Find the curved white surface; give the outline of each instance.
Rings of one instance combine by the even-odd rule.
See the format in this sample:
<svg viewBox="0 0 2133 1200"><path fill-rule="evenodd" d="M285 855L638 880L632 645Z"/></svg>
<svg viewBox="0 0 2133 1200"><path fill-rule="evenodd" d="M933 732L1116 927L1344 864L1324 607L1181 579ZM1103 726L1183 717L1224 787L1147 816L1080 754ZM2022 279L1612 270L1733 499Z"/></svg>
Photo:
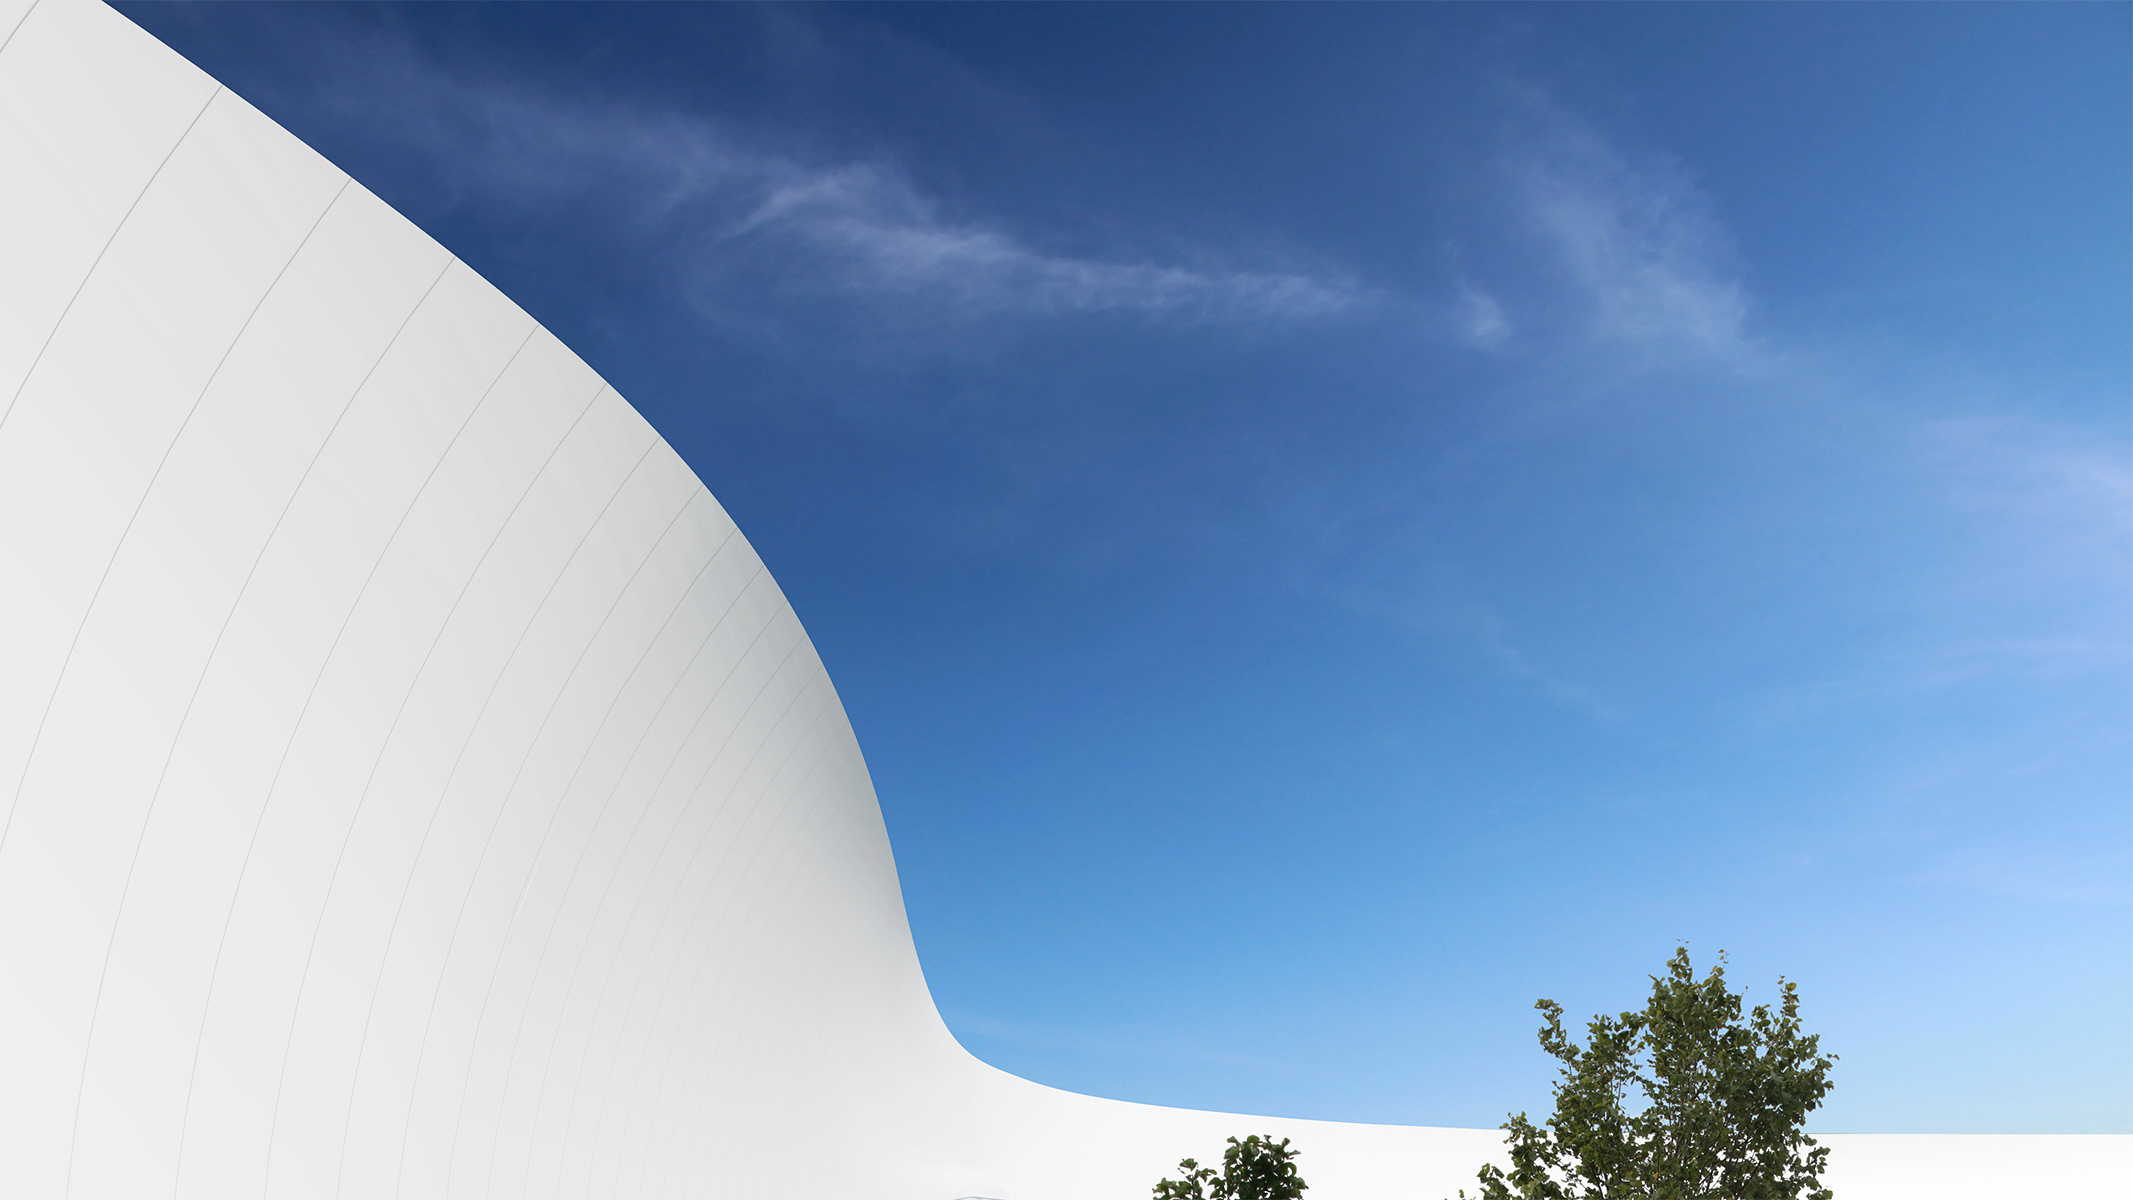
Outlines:
<svg viewBox="0 0 2133 1200"><path fill-rule="evenodd" d="M730 1196L1041 1200L1139 1195L1183 1154L1210 1155L1226 1135L1267 1131L1296 1138L1315 1197L1449 1196L1499 1144L1495 1131L1345 1125L1160 1109L1071 1095L1008 1076L967 1056L938 1019L915 957L885 829L851 726L805 632L744 537L673 449L564 346L444 249L244 102L95 0L0 0L0 916L0 1193L12 1197ZM2128 1139L1836 1138L1839 1195L2108 1195L2124 1179Z"/></svg>

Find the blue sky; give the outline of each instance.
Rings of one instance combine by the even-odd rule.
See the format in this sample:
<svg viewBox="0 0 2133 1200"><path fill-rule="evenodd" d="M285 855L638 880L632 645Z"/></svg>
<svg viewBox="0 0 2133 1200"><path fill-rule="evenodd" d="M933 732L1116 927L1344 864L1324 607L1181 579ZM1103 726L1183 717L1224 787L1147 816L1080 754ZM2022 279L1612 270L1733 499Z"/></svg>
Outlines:
<svg viewBox="0 0 2133 1200"><path fill-rule="evenodd" d="M123 10L347 169L527 307L647 413L735 515L787 590L838 684L876 778L926 975L951 1029L988 1062L1055 1086L1148 1102L1337 1119L1484 1126L1548 1102L1531 1001L1547 995L1579 1015L1631 1006L1678 942L1766 1000L1784 973L1840 1064L1825 1131L2133 1131L2133 63L2129 6L408 6L126 5Z"/></svg>

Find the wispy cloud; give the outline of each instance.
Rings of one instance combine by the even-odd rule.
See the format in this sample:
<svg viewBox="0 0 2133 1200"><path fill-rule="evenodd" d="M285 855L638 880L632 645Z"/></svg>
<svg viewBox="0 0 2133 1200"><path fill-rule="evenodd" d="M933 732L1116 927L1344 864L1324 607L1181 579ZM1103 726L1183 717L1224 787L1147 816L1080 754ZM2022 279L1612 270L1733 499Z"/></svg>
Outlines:
<svg viewBox="0 0 2133 1200"><path fill-rule="evenodd" d="M1493 349L1503 344L1511 337L1513 330L1500 305L1495 298L1462 281L1459 286L1455 323L1459 336L1467 345L1482 349Z"/></svg>
<svg viewBox="0 0 2133 1200"><path fill-rule="evenodd" d="M946 213L944 204L892 161L820 161L792 147L765 149L775 136L703 114L553 94L521 80L478 77L440 68L406 45L383 39L349 68L384 78L344 89L349 95L396 97L395 111L347 113L419 148L485 205L509 207L570 197L623 204L627 225L678 247L713 295L741 284L784 294L923 308L929 317L970 318L1116 312L1187 321L1313 321L1375 302L1372 290L1334 271L1253 268L1221 263L1212 252L1195 261L1168 261L1122 248L1112 256L1061 252L996 220Z"/></svg>
<svg viewBox="0 0 2133 1200"><path fill-rule="evenodd" d="M1536 665L1531 658L1511 637L1508 625L1498 616L1484 613L1479 620L1482 643L1503 668L1513 676L1526 682L1555 704L1595 720L1608 721L1619 719L1620 713L1602 699L1591 688L1562 679Z"/></svg>
<svg viewBox="0 0 2133 1200"><path fill-rule="evenodd" d="M1910 614L1872 652L1849 659L1829 677L1766 694L1789 718L1991 681L2035 681L2122 670L2133 660L2133 623L2126 620L2126 584L2133 575L2133 468L2121 429L2052 418L2022 394L2023 381L1995 380L1917 352L1897 361L1834 336L1759 334L1738 252L1710 194L1668 153L1609 136L1535 87L1508 88L1501 147L1500 237L1516 247L1513 257L1457 254L1448 311L1460 339L1474 348L1538 350L1570 368L1586 396L1605 396L1633 386L1646 396L1646 366L1692 367L1692 395L1725 395L1787 440L1812 423L1824 423L1842 442L1814 449L1818 486L1798 493L1802 520L1822 519L1847 547L1875 546L1883 559L1870 568L1848 563L1831 580L1879 606L1901 593ZM1815 517L1829 489L1842 486L1876 499L1853 512ZM1515 647L1488 630L1482 636L1507 672L1539 682ZM1542 413L1587 411L1552 393Z"/></svg>
<svg viewBox="0 0 2133 1200"><path fill-rule="evenodd" d="M1909 878L1912 883L1949 888L2034 903L2090 905L2122 905L2133 896L2133 857L2120 846L2059 847L1994 843L1945 851Z"/></svg>
<svg viewBox="0 0 2133 1200"><path fill-rule="evenodd" d="M2071 517L2087 530L2122 543L2133 537L2133 463L2115 440L2103 442L2041 419L1999 415L1943 418L1925 423L1920 433L1921 458L1944 467L1957 499L1976 507Z"/></svg>
<svg viewBox="0 0 2133 1200"><path fill-rule="evenodd" d="M1447 556L1395 534L1395 541L1405 543L1396 551L1384 544L1357 555L1355 547L1331 544L1353 536L1384 537L1390 509L1378 511L1347 530L1329 531L1329 539L1312 553L1297 556L1301 565L1289 579L1290 586L1328 598L1356 616L1386 625L1421 642L1452 643L1477 650L1482 658L1516 682L1518 690L1582 718L1605 723L1620 722L1626 714L1594 688L1565 677L1522 643L1510 624L1478 594L1478 585ZM1407 570L1384 571L1384 566L1404 560Z"/></svg>
<svg viewBox="0 0 2133 1200"><path fill-rule="evenodd" d="M1635 343L1660 343L1736 359L1752 348L1745 326L1750 300L1740 278L1732 239L1713 212L1710 199L1675 160L1655 154L1635 158L1537 91L1521 92L1505 155L1518 207L1528 227L1541 238L1588 309L1590 334L1605 340Z"/></svg>
<svg viewBox="0 0 2133 1200"><path fill-rule="evenodd" d="M2133 657L2133 625L2125 606L2128 582L2133 579L2133 458L2122 438L2033 417L2001 416L1932 419L1921 424L1914 438L1915 468L1931 481L1938 500L1961 518L1975 563L1960 583L1959 600L1994 623L1992 628L1956 640L1951 648L1969 660L2058 675L2084 666L2123 669Z"/></svg>
<svg viewBox="0 0 2133 1200"><path fill-rule="evenodd" d="M720 234L723 239L783 239L811 252L825 268L815 284L887 294L917 294L969 313L1025 312L1052 313L1128 310L1155 315L1224 319L1307 319L1335 315L1366 300L1365 290L1349 282L1309 274L1196 268L1171 264L1090 258L1044 252L1000 229L942 219L925 195L894 169L864 164L808 172L783 162L764 174L783 178L745 218Z"/></svg>
<svg viewBox="0 0 2133 1200"><path fill-rule="evenodd" d="M2085 694L2096 719L2068 721L2066 731L2103 729L2117 700L2107 692L2068 693L2123 678L2133 660L2133 459L2121 430L2076 426L2030 415L1919 417L1899 412L1873 422L1855 421L1849 432L1859 458L1848 470L1872 473L1849 490L1875 499L1845 521L1848 532L1880 547L1870 577L1843 584L1902 618L1846 656L1825 659L1824 673L1763 692L1754 723L1771 725L1882 713L1923 702L1928 695L1966 693L1982 704L2007 704L2014 695L2041 706L2049 695Z"/></svg>

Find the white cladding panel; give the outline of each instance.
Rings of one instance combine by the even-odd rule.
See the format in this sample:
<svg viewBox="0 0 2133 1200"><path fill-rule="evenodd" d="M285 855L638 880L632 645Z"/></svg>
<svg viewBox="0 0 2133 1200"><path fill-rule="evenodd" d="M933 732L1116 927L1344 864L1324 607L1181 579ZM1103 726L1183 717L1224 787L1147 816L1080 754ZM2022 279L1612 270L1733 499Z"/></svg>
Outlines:
<svg viewBox="0 0 2133 1200"><path fill-rule="evenodd" d="M1294 1136L1315 1196L1448 1196L1499 1146L1494 1131L1357 1126L1161 1109L1070 1095L1007 1076L967 1056L940 1023L919 970L880 813L853 732L808 637L743 535L674 451L582 362L470 269L272 122L95 0L0 1L0 863L0 1194L24 1197L718 1196L1040 1200L1139 1195L1177 1159L1248 1131ZM1834 1181L1846 1196L2123 1195L2126 1138L1838 1138Z"/></svg>

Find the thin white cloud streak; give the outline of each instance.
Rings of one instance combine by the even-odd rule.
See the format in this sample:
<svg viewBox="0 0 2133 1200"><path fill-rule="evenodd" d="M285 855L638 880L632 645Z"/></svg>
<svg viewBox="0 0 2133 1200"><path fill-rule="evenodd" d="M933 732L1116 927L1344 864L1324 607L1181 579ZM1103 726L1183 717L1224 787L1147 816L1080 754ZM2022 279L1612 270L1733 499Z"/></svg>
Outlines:
<svg viewBox="0 0 2133 1200"><path fill-rule="evenodd" d="M2124 543L2133 537L2133 466L2122 445L2103 444L2060 427L2032 419L1998 416L1940 419L1922 428L1922 458L1956 467L1961 497L1972 504L2002 511L2012 505L2024 510L2075 517L2080 525Z"/></svg>
<svg viewBox="0 0 2133 1200"><path fill-rule="evenodd" d="M2121 439L2101 438L2042 420L2000 417L1932 420L1920 430L1918 460L1939 482L1942 501L1959 512L1973 535L1977 561L1954 598L1995 618L1992 626L1943 645L1940 668L1952 674L1972 673L2057 678L2097 671L2122 672L2133 663L2133 557L2133 456Z"/></svg>
<svg viewBox="0 0 2133 1200"><path fill-rule="evenodd" d="M1324 597L1356 616L1383 624L1421 642L1449 642L1479 650L1489 663L1517 682L1517 688L1561 709L1597 723L1624 722L1628 715L1594 688L1566 678L1545 666L1515 636L1511 624L1475 595L1476 585L1448 559L1387 579L1359 578L1331 561L1343 556L1322 544L1318 553L1301 556L1287 579L1289 587ZM1410 545L1401 556L1382 553L1372 557L1380 564L1393 557L1425 557L1419 547ZM1386 516L1382 511L1359 523L1377 525Z"/></svg>
<svg viewBox="0 0 2133 1200"><path fill-rule="evenodd" d="M1455 326L1462 341L1472 347L1485 350L1498 348L1511 338L1513 329L1497 300L1462 281L1459 287L1459 299L1456 308Z"/></svg>
<svg viewBox="0 0 2133 1200"><path fill-rule="evenodd" d="M886 294L919 293L972 313L1011 311L1053 313L1126 310L1155 315L1226 319L1310 319L1335 315L1367 301L1366 291L1349 283L1305 274L1191 269L1172 265L1101 260L1045 253L999 230L941 220L919 191L893 171L867 164L814 173L780 170L797 178L774 189L753 212L721 236L783 238L803 244L835 266L827 282Z"/></svg>
<svg viewBox="0 0 2133 1200"><path fill-rule="evenodd" d="M746 148L744 132L707 116L554 96L516 81L476 80L438 68L404 45L380 42L360 68L382 77L389 85L346 89L350 94L395 96L396 111L360 114L418 145L488 204L520 204L564 196L623 195L634 220L654 233L694 233L692 266L715 286L743 277L787 294L921 306L929 316L959 318L1115 312L1186 321L1313 321L1378 302L1372 290L1331 271L1260 270L1052 252L994 223L944 216L941 205L893 164L881 162L812 163L794 154Z"/></svg>
<svg viewBox="0 0 2133 1200"><path fill-rule="evenodd" d="M1519 96L1511 143L1504 151L1517 210L1587 307L1590 335L1606 341L1669 345L1731 360L1740 360L1753 349L1746 328L1750 297L1741 281L1732 239L1713 213L1710 201L1678 163L1657 155L1638 162L1537 91L1527 90Z"/></svg>
<svg viewBox="0 0 2133 1200"><path fill-rule="evenodd" d="M1562 707L1599 721L1617 721L1622 715L1590 688L1560 678L1535 666L1528 655L1511 638L1508 625L1494 614L1483 613L1479 622L1484 645L1504 669L1517 678L1528 682L1550 701Z"/></svg>

